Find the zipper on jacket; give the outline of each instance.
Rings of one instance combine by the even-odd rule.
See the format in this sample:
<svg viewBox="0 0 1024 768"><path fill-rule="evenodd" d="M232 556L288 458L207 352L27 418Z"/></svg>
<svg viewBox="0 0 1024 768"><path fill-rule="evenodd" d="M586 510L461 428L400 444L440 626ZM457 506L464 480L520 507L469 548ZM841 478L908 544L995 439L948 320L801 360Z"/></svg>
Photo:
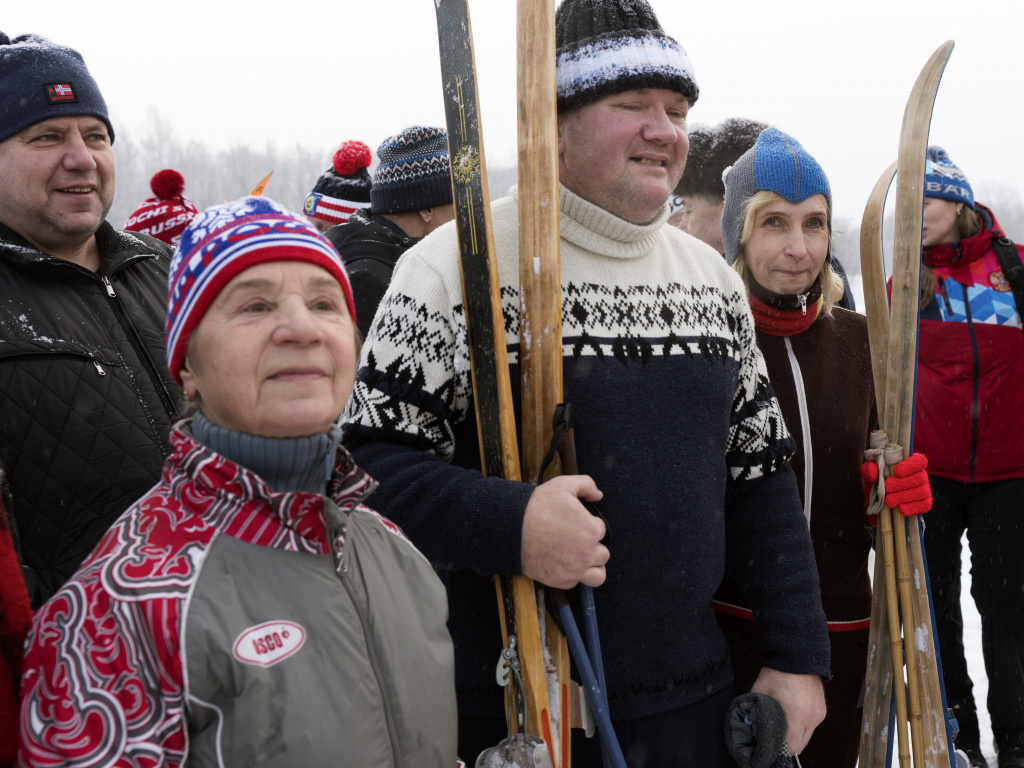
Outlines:
<svg viewBox="0 0 1024 768"><path fill-rule="evenodd" d="M400 748L395 727L391 704L372 642L372 635L368 619L350 581L347 562L344 557L343 545L339 545L339 535L343 523L342 514L335 504L327 496L323 496L324 515L326 523L329 545L336 562L335 572L345 589L356 610L364 636L370 665L382 697L384 708L386 725L394 757L395 765L399 768L402 764Z"/></svg>
<svg viewBox="0 0 1024 768"><path fill-rule="evenodd" d="M810 528L813 475L813 458L807 401L801 370L789 337L783 337L792 370L797 398L803 441L804 467L804 515ZM803 295L800 300L805 304L806 300Z"/></svg>
<svg viewBox="0 0 1024 768"><path fill-rule="evenodd" d="M93 364L97 371L100 376L106 376L106 371L98 361L92 360Z"/></svg>
<svg viewBox="0 0 1024 768"><path fill-rule="evenodd" d="M972 424L970 463L970 482L975 483L976 458L977 444L980 375L980 361L977 341L974 328L967 285L962 285L962 289L965 306L966 319L972 348L973 360L973 375L971 420Z"/></svg>
<svg viewBox="0 0 1024 768"><path fill-rule="evenodd" d="M951 317L953 314L953 309L947 293L945 278L938 277L938 281L940 288L941 295L942 295L947 312L947 317Z"/></svg>
<svg viewBox="0 0 1024 768"><path fill-rule="evenodd" d="M155 389L172 423L178 420L177 409L160 373L151 356L138 334L137 330L127 314L108 277L103 275L101 279L113 306L118 320L125 331L133 348L145 367L154 384Z"/></svg>
<svg viewBox="0 0 1024 768"><path fill-rule="evenodd" d="M807 294L803 294L799 296L799 301L801 306L802 314L806 317L807 309Z"/></svg>

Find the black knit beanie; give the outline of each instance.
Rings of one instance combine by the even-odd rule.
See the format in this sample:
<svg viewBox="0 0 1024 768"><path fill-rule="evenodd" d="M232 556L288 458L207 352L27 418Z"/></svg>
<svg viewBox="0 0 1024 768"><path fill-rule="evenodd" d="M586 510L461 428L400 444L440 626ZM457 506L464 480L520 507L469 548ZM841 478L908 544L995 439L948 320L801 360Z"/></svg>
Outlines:
<svg viewBox="0 0 1024 768"><path fill-rule="evenodd" d="M332 157L332 166L319 177L312 191L307 197L304 204L304 212L307 216L321 219L334 224L344 223L358 209L369 207L372 182L367 169L373 160L367 144L355 140L344 142Z"/></svg>
<svg viewBox="0 0 1024 768"><path fill-rule="evenodd" d="M563 113L615 93L642 88L665 89L682 94L693 105L699 94L692 66L686 53L674 39L665 34L647 0L564 0L556 11L556 57L557 112Z"/></svg>
<svg viewBox="0 0 1024 768"><path fill-rule="evenodd" d="M371 195L371 210L374 215L420 210L453 203L452 183L450 175L447 134L443 128L412 126L384 140L377 150L379 164L374 173Z"/></svg>
<svg viewBox="0 0 1024 768"><path fill-rule="evenodd" d="M0 31L0 142L36 123L54 117L93 116L105 122L112 142L114 134L105 102L81 55L75 50L55 44L40 35L24 34L12 39Z"/></svg>
<svg viewBox="0 0 1024 768"><path fill-rule="evenodd" d="M685 172L675 190L676 195L699 195L718 200L724 199L725 187L722 177L725 170L736 163L739 158L756 143L758 136L768 125L760 122L738 118L732 118L713 128L698 128L689 132L689 148Z"/></svg>

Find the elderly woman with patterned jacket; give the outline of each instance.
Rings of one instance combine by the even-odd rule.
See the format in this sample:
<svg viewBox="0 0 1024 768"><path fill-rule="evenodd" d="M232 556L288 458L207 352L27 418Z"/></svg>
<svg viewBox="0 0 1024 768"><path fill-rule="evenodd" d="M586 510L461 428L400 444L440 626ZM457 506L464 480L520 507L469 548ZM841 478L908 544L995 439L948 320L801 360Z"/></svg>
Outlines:
<svg viewBox="0 0 1024 768"><path fill-rule="evenodd" d="M844 289L831 257L832 198L828 181L819 164L793 137L769 127L727 173L722 228L727 259L744 278L755 323L757 339L787 426L798 447L792 461L813 543L831 644L831 679L825 686L828 713L799 757L804 768L856 765L861 717L858 702L865 669L872 592L867 567L871 538L865 526L861 469L869 435L877 421L866 320L862 315L835 306ZM761 664L755 623L737 585L728 576L716 596L715 605L720 625L730 643L737 693L747 689ZM928 483L922 470L914 480L919 486Z"/></svg>
<svg viewBox="0 0 1024 768"><path fill-rule="evenodd" d="M972 593L981 617L982 647L988 682L988 705L1000 768L1024 765L1024 505L1024 337L1021 318L1024 285L1011 286L1008 277L1021 269L1020 250L1005 237L992 210L977 202L966 176L940 147L929 147L924 191L922 284L914 447L927 453L934 504L923 539L927 557L948 703L962 728L956 742L978 768L985 768L971 682L965 661L960 603L961 539L966 529L971 551Z"/></svg>
<svg viewBox="0 0 1024 768"><path fill-rule="evenodd" d="M252 197L208 209L185 230L170 269L167 354L170 371L197 407L196 415L175 425L161 482L124 513L75 575L36 615L24 668L19 749L21 764L84 765L284 765L435 766L457 763L453 648L445 625L447 610L444 588L428 563L397 527L362 504L377 483L352 463L335 424L352 388L356 359L355 315L349 282L339 255L309 223L265 198Z"/></svg>

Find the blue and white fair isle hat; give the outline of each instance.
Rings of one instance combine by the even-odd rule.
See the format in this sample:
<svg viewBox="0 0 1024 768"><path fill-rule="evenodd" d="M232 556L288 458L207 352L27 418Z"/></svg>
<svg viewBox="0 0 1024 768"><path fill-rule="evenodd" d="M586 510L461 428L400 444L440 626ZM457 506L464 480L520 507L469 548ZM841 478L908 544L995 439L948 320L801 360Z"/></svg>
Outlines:
<svg viewBox="0 0 1024 768"><path fill-rule="evenodd" d="M722 218L722 235L727 263L732 265L738 256L747 200L759 191L771 191L793 203L799 203L816 194L824 195L827 202L829 233L832 225L832 201L829 182L818 162L808 153L796 139L775 128L768 128L761 132L754 146L742 155L724 174L725 194Z"/></svg>
<svg viewBox="0 0 1024 768"><path fill-rule="evenodd" d="M942 147L932 145L928 147L925 171L924 197L949 200L955 202L962 202L974 210L975 204L973 190L964 173L955 165Z"/></svg>
<svg viewBox="0 0 1024 768"><path fill-rule="evenodd" d="M616 93L637 89L665 89L680 93L692 104L696 102L699 92L691 62L682 47L663 31L650 5L644 0L563 0L556 12L556 70L557 110L560 114Z"/></svg>
<svg viewBox="0 0 1024 768"><path fill-rule="evenodd" d="M337 279L343 290L348 310L354 323L356 318L350 282L341 257L332 245L305 219L266 197L251 196L209 208L194 218L183 233L170 265L166 336L167 363L172 377L181 385L180 374L189 337L222 289L239 273L256 264L278 261L302 261L322 267Z"/></svg>

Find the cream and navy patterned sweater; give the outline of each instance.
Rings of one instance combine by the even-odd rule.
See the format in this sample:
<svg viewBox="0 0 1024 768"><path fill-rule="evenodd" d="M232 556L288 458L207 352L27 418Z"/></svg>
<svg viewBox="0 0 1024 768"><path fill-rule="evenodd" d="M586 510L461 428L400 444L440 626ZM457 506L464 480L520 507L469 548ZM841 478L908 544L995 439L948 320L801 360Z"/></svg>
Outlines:
<svg viewBox="0 0 1024 768"><path fill-rule="evenodd" d="M712 249L664 223L668 211L648 226L631 225L561 187L560 191L564 398L578 409L576 441L580 471L592 476L605 495L599 506L610 524L611 552L606 583L595 591L612 717L633 718L664 712L704 698L731 684L729 655L710 602L727 564L762 619L766 663L784 671L829 675L829 649L809 539L788 457L794 450L768 380L741 281ZM520 573L521 526L532 485L481 477L455 228L447 224L403 256L367 338L352 396L344 415L346 442L360 465L383 482L373 498L374 507L398 523L444 575L448 583L461 715L503 717L494 671L501 645L492 573ZM515 191L492 207L512 382L519 382L518 199ZM518 385L512 387L518 413Z"/></svg>

